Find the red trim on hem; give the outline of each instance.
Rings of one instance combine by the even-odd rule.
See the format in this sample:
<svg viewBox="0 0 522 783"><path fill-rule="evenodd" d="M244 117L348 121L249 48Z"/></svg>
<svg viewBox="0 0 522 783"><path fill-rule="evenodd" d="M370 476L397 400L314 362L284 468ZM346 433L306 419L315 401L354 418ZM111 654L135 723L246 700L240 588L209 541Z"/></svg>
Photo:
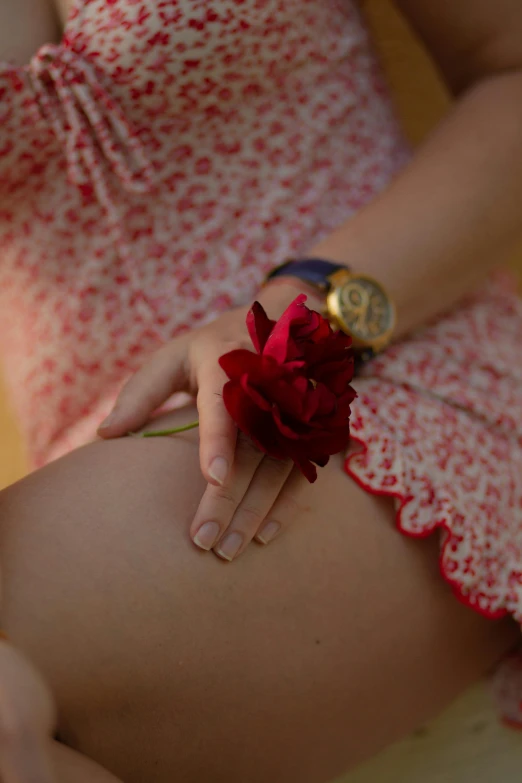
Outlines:
<svg viewBox="0 0 522 783"><path fill-rule="evenodd" d="M494 611L484 609L473 603L468 596L463 593L461 585L445 572L443 562L446 550L455 540L452 530L443 522L434 523L432 527L420 533L414 533L404 529L401 520L402 513L407 504L413 500L414 496L406 496L392 490L377 489L366 483L354 473L350 467L350 463L354 458L366 455L368 451L368 445L360 439L351 435L351 441L361 446L362 452L358 451L346 457L344 463L344 470L363 490L375 496L382 497L388 497L399 501L400 505L396 511L395 520L397 529L407 537L415 539L425 539L440 529L444 530L447 535L444 543L441 547L439 559L439 569L443 578L450 587L456 599L470 609L490 620L498 620L510 614L507 609L501 609ZM522 730L522 724L516 724L518 728Z"/></svg>

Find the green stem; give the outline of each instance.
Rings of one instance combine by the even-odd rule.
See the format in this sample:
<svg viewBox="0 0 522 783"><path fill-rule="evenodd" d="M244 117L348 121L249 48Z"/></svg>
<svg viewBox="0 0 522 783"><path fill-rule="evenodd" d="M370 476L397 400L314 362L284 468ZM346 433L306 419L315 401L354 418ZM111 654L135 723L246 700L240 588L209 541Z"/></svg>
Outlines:
<svg viewBox="0 0 522 783"><path fill-rule="evenodd" d="M166 436L183 432L193 429L199 426L199 420L187 424L176 428L158 431L153 431L145 432L140 434L130 433L137 436L145 438L158 437Z"/></svg>

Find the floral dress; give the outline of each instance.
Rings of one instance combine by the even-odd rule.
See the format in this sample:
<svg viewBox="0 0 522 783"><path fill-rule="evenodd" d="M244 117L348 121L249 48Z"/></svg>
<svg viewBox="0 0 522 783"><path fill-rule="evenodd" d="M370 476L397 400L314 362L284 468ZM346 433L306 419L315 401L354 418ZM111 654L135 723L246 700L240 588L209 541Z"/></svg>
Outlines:
<svg viewBox="0 0 522 783"><path fill-rule="evenodd" d="M268 269L288 256L304 253L381 191L407 159L409 152L396 120L380 68L356 6L348 0L74 0L60 44L43 46L24 68L0 63L0 347L12 396L35 467L91 439L125 380L159 344L253 297ZM398 527L406 534L421 537L438 528L442 531L441 570L458 598L485 615L497 618L508 612L522 621L522 367L520 345L522 308L508 281L495 281L451 313L398 344L369 364L357 382L358 398L353 407L352 433L363 449L346 460L346 472L367 490L396 498ZM509 719L522 721L522 711L516 683L522 679L516 660L497 679Z"/></svg>

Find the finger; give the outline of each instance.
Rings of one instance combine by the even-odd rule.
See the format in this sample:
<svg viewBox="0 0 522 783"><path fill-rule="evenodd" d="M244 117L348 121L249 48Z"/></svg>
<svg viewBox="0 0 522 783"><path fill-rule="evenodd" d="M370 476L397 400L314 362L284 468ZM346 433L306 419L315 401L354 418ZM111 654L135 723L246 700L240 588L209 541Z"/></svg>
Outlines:
<svg viewBox="0 0 522 783"><path fill-rule="evenodd" d="M214 547L214 551L221 557L227 560L235 559L242 553L261 528L265 529L265 521L275 501L284 489L286 482L292 471L293 463L288 460L284 461L265 456L259 465L255 474L247 490L235 512L225 532ZM275 532L269 527L266 532L267 541L274 537L281 529L281 523Z"/></svg>
<svg viewBox="0 0 522 783"><path fill-rule="evenodd" d="M197 373L198 392L197 403L199 418L200 450L200 463L202 472L206 480L211 484L223 486L226 482L235 459L235 454L237 435L237 427L226 410L223 400L223 387L228 379L218 363L218 358L224 351L218 352L214 346L209 345Z"/></svg>
<svg viewBox="0 0 522 783"><path fill-rule="evenodd" d="M255 535L255 540L261 544L267 545L283 530L288 528L303 512L303 506L298 500L300 491L306 480L299 469L292 465L284 487L273 504Z"/></svg>
<svg viewBox="0 0 522 783"><path fill-rule="evenodd" d="M262 452L246 437L240 436L237 443L235 459L227 481L223 486L208 485L197 511L191 527L191 536L195 544L202 549L210 551L221 538L224 532L229 525L238 507L246 493L254 475L264 456ZM228 558L222 552L221 556Z"/></svg>
<svg viewBox="0 0 522 783"><path fill-rule="evenodd" d="M187 374L187 342L182 336L155 352L148 362L130 378L121 391L112 411L98 429L99 436L106 438L117 437L137 430L147 423L152 413L176 391L185 390L188 381Z"/></svg>

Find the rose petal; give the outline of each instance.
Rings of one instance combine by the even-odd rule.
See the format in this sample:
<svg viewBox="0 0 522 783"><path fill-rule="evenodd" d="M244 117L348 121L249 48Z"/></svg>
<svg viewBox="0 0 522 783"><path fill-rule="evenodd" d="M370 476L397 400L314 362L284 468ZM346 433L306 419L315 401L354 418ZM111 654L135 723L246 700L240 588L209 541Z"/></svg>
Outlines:
<svg viewBox="0 0 522 783"><path fill-rule="evenodd" d="M357 397L357 393L354 388L349 385L345 391L342 395L338 397L338 407L345 406L350 406Z"/></svg>
<svg viewBox="0 0 522 783"><path fill-rule="evenodd" d="M219 360L219 364L228 376L230 380L239 381L244 374L248 375L254 385L256 385L257 381L275 379L284 374L285 370L272 360L245 349L236 349L221 356Z"/></svg>
<svg viewBox="0 0 522 783"><path fill-rule="evenodd" d="M316 464L320 467L325 467L328 463L330 459L330 455L321 455L319 458L317 455L314 459L315 464Z"/></svg>
<svg viewBox="0 0 522 783"><path fill-rule="evenodd" d="M310 461L305 458L291 455L289 455L294 462L295 465L300 469L302 473L309 482L310 483L314 483L317 478L317 471L314 465Z"/></svg>
<svg viewBox="0 0 522 783"><path fill-rule="evenodd" d="M353 371L348 367L344 372L332 373L314 372L313 376L316 381L320 382L325 386L333 393L337 396L342 396L345 392L351 388L350 383L353 378Z"/></svg>
<svg viewBox="0 0 522 783"><path fill-rule="evenodd" d="M276 322L268 318L267 314L262 306L259 302L255 301L247 314L246 323L251 340L258 354L262 353L267 340Z"/></svg>
<svg viewBox="0 0 522 783"><path fill-rule="evenodd" d="M264 355L270 356L280 363L284 363L288 355L288 347L290 339L290 331L291 327L294 322L307 322L310 311L304 304L307 298L305 294L300 294L287 308L278 320L272 330L263 350ZM294 354L289 358L296 358L296 354Z"/></svg>
<svg viewBox="0 0 522 783"><path fill-rule="evenodd" d="M341 358L336 358L318 362L313 365L317 372L322 376L333 374L334 375L345 374L350 371L353 373L353 367L354 361L352 356L347 351L347 355ZM319 379L318 375L314 375L315 379ZM309 361L308 363L309 367L311 364Z"/></svg>
<svg viewBox="0 0 522 783"><path fill-rule="evenodd" d="M309 423L312 419L316 416L319 405L319 396L313 392L316 390L311 390L303 399L303 412L301 417L304 421Z"/></svg>
<svg viewBox="0 0 522 783"><path fill-rule="evenodd" d="M327 341L321 343L310 343L303 347L303 358L306 362L311 376L318 368L325 367L333 363L346 363L353 362L353 350L349 347L343 347L339 349L339 346L333 345Z"/></svg>
<svg viewBox="0 0 522 783"><path fill-rule="evenodd" d="M316 418L323 417L333 414L337 407L337 398L324 384L318 383L313 392L317 399L317 407Z"/></svg>
<svg viewBox="0 0 522 783"><path fill-rule="evenodd" d="M286 413L291 413L295 418L300 419L302 412L303 396L292 384L293 377L282 378L270 384L266 392L267 396L269 396L272 403L276 404L278 408Z"/></svg>
<svg viewBox="0 0 522 783"><path fill-rule="evenodd" d="M292 331L292 337L296 340L306 340L315 343L329 337L333 331L328 321L317 312L307 308L310 314L307 322L299 325L296 324Z"/></svg>
<svg viewBox="0 0 522 783"><path fill-rule="evenodd" d="M303 453L310 459L316 461L323 455L333 455L345 451L349 444L350 440L350 433L349 426L348 425L335 431L327 433L316 433L314 437L310 434L309 438L303 437Z"/></svg>
<svg viewBox="0 0 522 783"><path fill-rule="evenodd" d="M296 440L300 438L300 434L296 432L288 425L283 422L278 407L274 404L272 411L273 418L279 430L283 436L292 440Z"/></svg>
<svg viewBox="0 0 522 783"><path fill-rule="evenodd" d="M230 380L239 380L244 373L253 370L258 364L260 360L257 354L245 349L236 349L222 355L219 359L219 364Z"/></svg>
<svg viewBox="0 0 522 783"><path fill-rule="evenodd" d="M281 447L279 434L271 415L257 407L244 391L239 384L229 381L223 387L223 400L227 411L240 430L245 434L264 452L278 459L286 459L286 450Z"/></svg>
<svg viewBox="0 0 522 783"><path fill-rule="evenodd" d="M247 394L257 407L264 411L270 411L272 408L272 404L256 389L249 383L248 375L245 373L240 380L240 384L243 391Z"/></svg>

